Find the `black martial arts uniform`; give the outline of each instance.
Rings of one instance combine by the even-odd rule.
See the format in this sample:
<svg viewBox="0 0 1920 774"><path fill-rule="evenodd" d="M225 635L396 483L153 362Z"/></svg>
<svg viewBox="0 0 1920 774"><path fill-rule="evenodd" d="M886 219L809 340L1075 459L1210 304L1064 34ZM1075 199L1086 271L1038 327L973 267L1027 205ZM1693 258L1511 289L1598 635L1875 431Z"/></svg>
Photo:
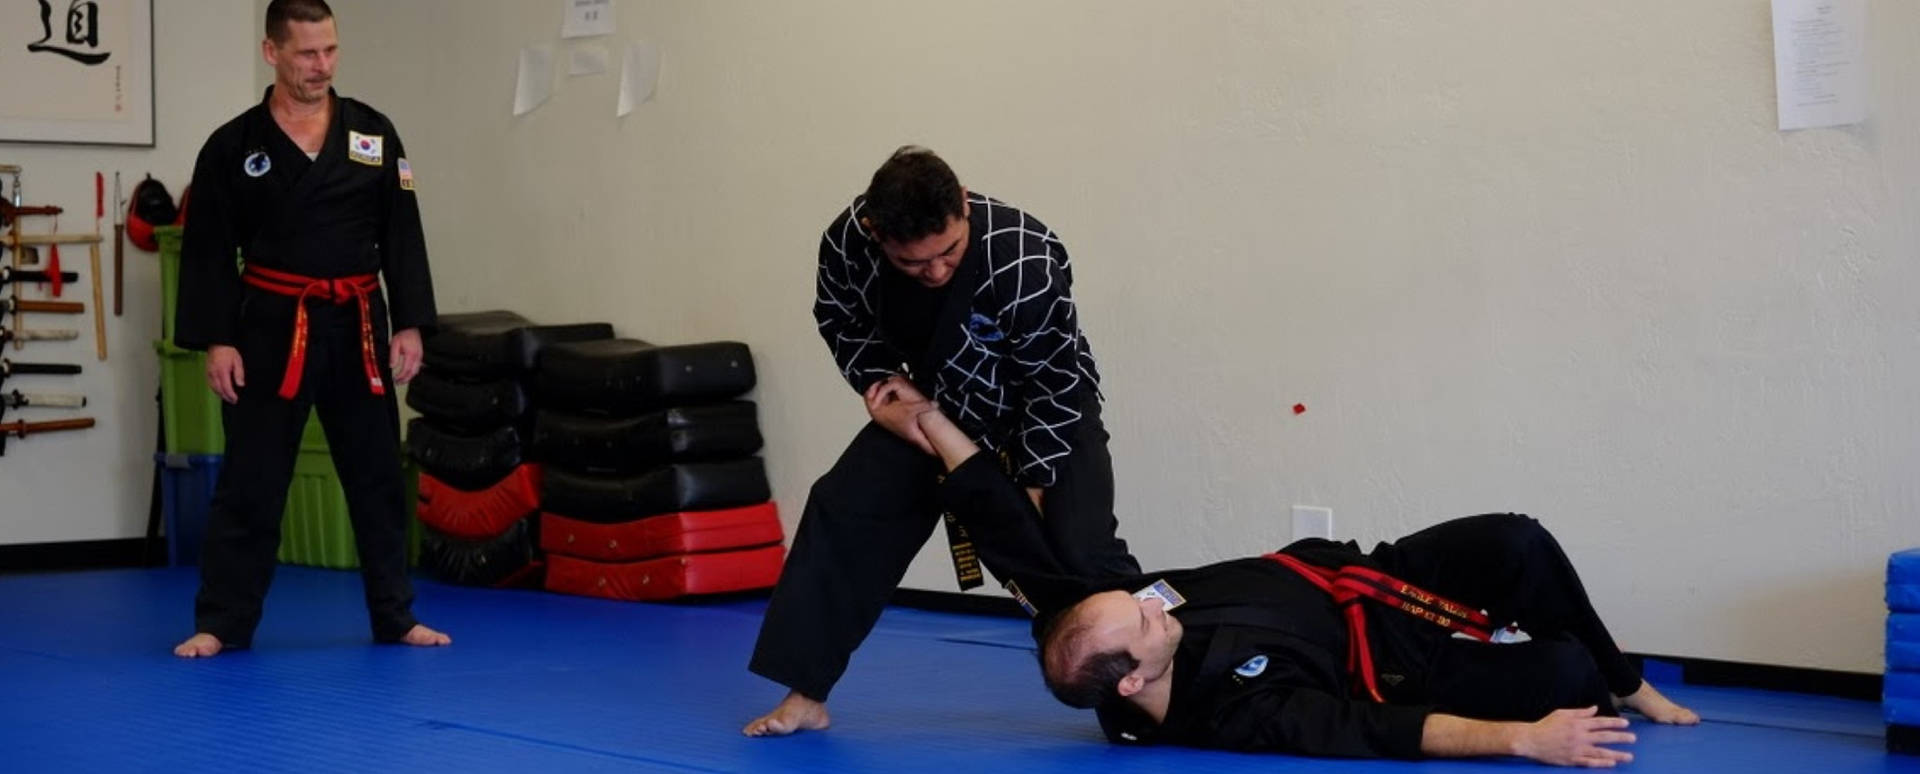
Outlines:
<svg viewBox="0 0 1920 774"><path fill-rule="evenodd" d="M237 404L222 406L227 451L209 515L195 628L218 637L226 648L249 645L273 573L284 506L304 426L311 410L318 412L347 499L375 639L395 641L415 625L405 551L406 522L396 406L388 363L388 331L431 326L436 313L411 170L395 128L385 116L356 100L336 97L322 150L311 160L276 124L265 101L214 131L197 157L183 246L174 343L193 350L222 344L238 348L247 380ZM248 277L236 268L236 255L243 259ZM305 341L295 339L304 318Z"/></svg>
<svg viewBox="0 0 1920 774"><path fill-rule="evenodd" d="M1449 521L1363 554L1355 544L1308 538L1280 552L1328 570L1355 565L1376 570L1443 597L1484 609L1493 622L1516 622L1534 639L1525 643L1495 644L1454 637L1450 630L1371 600L1360 600L1382 702L1365 697L1348 662L1350 624L1329 593L1275 559L1260 557L1101 582L1016 575L1016 586L1045 620L1099 590L1136 591L1162 579L1187 601L1170 612L1185 628L1174 658L1172 696L1164 722L1157 723L1128 702L1098 709L1102 727L1112 741L1337 756L1418 757L1425 717L1435 711L1483 720L1537 720L1556 709L1596 705L1611 714L1611 696L1636 692L1642 679L1617 647L1594 612L1578 577L1554 538L1531 517L1499 513ZM1033 540L1017 526L1030 517L1030 503L980 454L946 477L941 502L1007 540ZM1004 555L1019 555L1019 546L997 546Z"/></svg>
<svg viewBox="0 0 1920 774"><path fill-rule="evenodd" d="M1090 577L1131 575L1140 569L1116 533L1111 462L1100 414L1099 376L1072 302L1070 261L1060 240L1033 216L983 195L968 194L970 241L952 279L940 289L921 288L888 263L877 241L860 226L864 197L841 213L821 238L815 317L844 377L857 392L894 373L905 373L981 446L1001 452L1021 486L1043 487L1043 540L1065 573ZM816 700L824 700L940 517L934 498L940 463L877 424L868 423L811 491L786 564L767 611L750 669ZM983 565L1004 580L991 555L982 551ZM967 527L976 544L989 537Z"/></svg>

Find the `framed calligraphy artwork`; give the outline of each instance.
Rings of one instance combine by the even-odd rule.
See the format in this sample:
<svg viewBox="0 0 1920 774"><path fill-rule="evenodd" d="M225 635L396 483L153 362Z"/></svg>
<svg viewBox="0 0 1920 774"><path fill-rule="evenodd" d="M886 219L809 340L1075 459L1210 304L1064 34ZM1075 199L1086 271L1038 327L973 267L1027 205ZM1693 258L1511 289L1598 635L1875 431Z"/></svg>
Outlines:
<svg viewBox="0 0 1920 774"><path fill-rule="evenodd" d="M152 0L0 0L0 142L24 142L150 146L154 145L154 60Z"/></svg>

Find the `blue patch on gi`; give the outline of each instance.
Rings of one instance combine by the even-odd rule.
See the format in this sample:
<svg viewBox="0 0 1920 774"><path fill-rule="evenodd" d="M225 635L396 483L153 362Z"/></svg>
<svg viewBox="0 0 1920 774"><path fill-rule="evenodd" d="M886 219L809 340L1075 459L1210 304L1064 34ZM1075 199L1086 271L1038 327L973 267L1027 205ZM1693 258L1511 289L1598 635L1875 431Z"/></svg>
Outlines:
<svg viewBox="0 0 1920 774"><path fill-rule="evenodd" d="M976 340L986 342L995 342L1003 339L1004 335L991 318L979 313L974 313L967 322L967 329L970 337Z"/></svg>
<svg viewBox="0 0 1920 774"><path fill-rule="evenodd" d="M267 173L271 168L271 158L263 151L257 151L247 156L243 163L243 168L248 176L257 178Z"/></svg>
<svg viewBox="0 0 1920 774"><path fill-rule="evenodd" d="M1264 655L1257 655L1234 670L1239 676L1251 678L1263 673L1268 664L1269 658Z"/></svg>

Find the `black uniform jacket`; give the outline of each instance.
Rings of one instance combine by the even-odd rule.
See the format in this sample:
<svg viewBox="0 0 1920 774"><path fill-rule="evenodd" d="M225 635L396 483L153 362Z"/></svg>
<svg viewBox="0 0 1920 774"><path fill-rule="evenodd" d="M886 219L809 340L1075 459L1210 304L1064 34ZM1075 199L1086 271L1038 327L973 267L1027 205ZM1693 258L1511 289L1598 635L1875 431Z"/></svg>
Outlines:
<svg viewBox="0 0 1920 774"><path fill-rule="evenodd" d="M194 350L218 344L238 345L243 307L261 306L266 316L248 323L284 327L291 318L292 298L248 291L237 273L236 255L248 263L315 279L380 273L385 287L386 304L376 297L376 320L384 309L395 330L431 326L436 312L412 173L399 137L387 117L354 99L336 97L323 149L313 161L276 125L265 100L214 131L198 155L189 196L179 278L175 344Z"/></svg>
<svg viewBox="0 0 1920 774"><path fill-rule="evenodd" d="M984 447L1008 451L1015 477L1026 486L1051 486L1061 460L1071 452L1069 429L1081 419L1085 401L1098 400L1098 374L1088 342L1080 329L1073 295L1070 259L1063 244L1045 224L1018 209L980 194L968 193L970 240L938 315L923 359L913 363L890 341L882 323L882 271L888 265L878 242L859 225L865 198L857 199L828 227L821 240L814 312L819 329L847 381L858 391L905 368L957 424Z"/></svg>
<svg viewBox="0 0 1920 774"><path fill-rule="evenodd" d="M1128 703L1098 709L1101 725L1111 741L1349 757L1420 758L1420 740L1430 707L1422 704L1424 669L1447 632L1381 606L1367 605L1369 637L1387 705L1356 697L1347 667L1348 625L1328 594L1280 563L1258 557L1109 581L1088 582L1036 572L1013 572L1018 597L1037 609L1037 625L1094 592L1117 589L1133 592L1162 579L1187 601L1171 612L1185 627L1173 667L1172 699L1164 722L1157 723ZM1031 503L995 465L991 455L978 454L949 474L942 488L943 506L966 520L977 541L1028 542L1036 535ZM1356 564L1378 568L1353 544L1309 538L1281 550L1317 566L1333 568ZM1024 551L1016 546L994 549L1004 556L1022 556Z"/></svg>

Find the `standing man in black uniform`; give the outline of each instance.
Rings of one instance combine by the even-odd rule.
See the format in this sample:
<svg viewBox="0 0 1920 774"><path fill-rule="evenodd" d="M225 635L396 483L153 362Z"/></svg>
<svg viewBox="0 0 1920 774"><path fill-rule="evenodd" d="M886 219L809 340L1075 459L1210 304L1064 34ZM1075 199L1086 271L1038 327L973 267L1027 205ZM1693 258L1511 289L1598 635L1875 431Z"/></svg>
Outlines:
<svg viewBox="0 0 1920 774"><path fill-rule="evenodd" d="M274 0L268 5L262 53L276 74L263 102L214 131L197 158L179 282L176 344L206 351L209 386L222 398L227 448L209 517L193 636L174 648L181 657L205 657L250 644L275 566L281 518L303 429L311 410L317 411L348 501L374 640L422 646L447 645L451 638L414 620L405 544L407 526L394 385L408 382L421 366L421 328L433 324L436 313L411 169L395 129L384 115L330 89L338 48L332 12L323 0Z"/></svg>
<svg viewBox="0 0 1920 774"><path fill-rule="evenodd" d="M1062 242L1040 220L1004 203L965 189L945 162L927 149L909 146L897 150L873 176L869 187L825 231L820 246L815 318L846 381L864 396L871 419L810 493L787 561L767 611L749 669L791 689L779 706L742 729L748 736L778 735L828 726L825 699L942 513L933 499L941 469L930 445L901 407L880 394L883 381L896 374L909 378L950 413L975 441L996 452L1039 512L1043 543L1028 556L1002 555L1000 535L970 529L979 559L1003 581L1015 561L1094 579L1138 573L1138 565L1116 533L1111 462L1100 414L1098 374L1073 301L1069 258ZM965 537L950 531L962 577L978 578L965 562Z"/></svg>

